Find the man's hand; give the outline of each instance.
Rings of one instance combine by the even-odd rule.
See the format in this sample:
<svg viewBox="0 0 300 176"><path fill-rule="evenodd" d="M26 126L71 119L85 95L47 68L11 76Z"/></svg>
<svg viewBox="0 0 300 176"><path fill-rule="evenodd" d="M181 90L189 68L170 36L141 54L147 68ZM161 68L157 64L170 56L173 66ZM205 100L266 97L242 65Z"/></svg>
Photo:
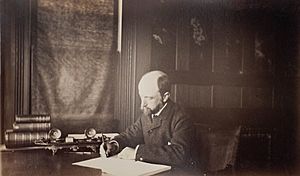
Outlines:
<svg viewBox="0 0 300 176"><path fill-rule="evenodd" d="M100 146L99 152L101 157L105 157L106 159L107 155L106 157L106 152L104 148L104 141Z"/></svg>
<svg viewBox="0 0 300 176"><path fill-rule="evenodd" d="M135 160L136 155L135 153L135 149L128 147L124 148L118 155L118 158L131 160Z"/></svg>
<svg viewBox="0 0 300 176"><path fill-rule="evenodd" d="M117 142L111 141L107 142L103 142L100 146L100 156L103 157L109 157L117 154L118 152L118 146Z"/></svg>

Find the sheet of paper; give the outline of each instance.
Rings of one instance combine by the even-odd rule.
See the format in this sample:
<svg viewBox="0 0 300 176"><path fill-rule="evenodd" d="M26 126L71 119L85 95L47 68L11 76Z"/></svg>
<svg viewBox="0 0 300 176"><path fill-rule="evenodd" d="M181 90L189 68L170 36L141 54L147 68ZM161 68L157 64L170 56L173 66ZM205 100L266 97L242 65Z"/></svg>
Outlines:
<svg viewBox="0 0 300 176"><path fill-rule="evenodd" d="M100 158L96 158L79 162L73 163L73 165L77 165L80 166L93 168L102 170L102 172L110 174L116 176L147 176L156 174L161 172L166 171L171 169L171 166L157 164L153 164L137 161L120 159L116 157L112 157L108 158L98 157Z"/></svg>

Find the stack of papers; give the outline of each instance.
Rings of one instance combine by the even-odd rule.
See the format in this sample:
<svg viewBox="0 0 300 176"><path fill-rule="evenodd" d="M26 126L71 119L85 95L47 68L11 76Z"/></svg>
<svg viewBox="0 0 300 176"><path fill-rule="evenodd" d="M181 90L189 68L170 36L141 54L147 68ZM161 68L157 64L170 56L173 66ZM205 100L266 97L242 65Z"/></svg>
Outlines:
<svg viewBox="0 0 300 176"><path fill-rule="evenodd" d="M120 159L116 157L112 157L108 158L98 157L100 158L96 158L79 162L73 163L73 165L77 165L80 166L93 168L102 170L102 172L116 176L148 176L156 174L161 172L166 171L171 169L171 166L164 165L158 164L152 164L139 161Z"/></svg>

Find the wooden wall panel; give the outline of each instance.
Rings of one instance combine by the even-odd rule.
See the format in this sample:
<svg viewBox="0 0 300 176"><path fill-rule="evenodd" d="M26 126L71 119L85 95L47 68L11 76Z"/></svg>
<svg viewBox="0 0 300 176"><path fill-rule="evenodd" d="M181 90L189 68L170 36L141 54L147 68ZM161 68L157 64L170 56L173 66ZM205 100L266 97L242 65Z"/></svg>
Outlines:
<svg viewBox="0 0 300 176"><path fill-rule="evenodd" d="M176 84L172 84L171 87L171 91L170 98L176 102L176 100L177 94L176 96L177 89L177 85Z"/></svg>
<svg viewBox="0 0 300 176"><path fill-rule="evenodd" d="M237 87L218 86L215 86L213 92L213 103L214 107L219 108L237 108L241 106L241 88Z"/></svg>
<svg viewBox="0 0 300 176"><path fill-rule="evenodd" d="M1 124L3 127L1 135L4 135L4 130L11 128L16 114L30 114L30 94L31 72L32 46L32 30L33 22L32 22L34 11L36 10L35 6L36 0L24 0L20 1L16 0L9 1L3 0L1 6L2 11L1 16L1 88Z"/></svg>
<svg viewBox="0 0 300 176"><path fill-rule="evenodd" d="M217 15L213 16L214 20L213 24L214 38L214 71L221 73L234 73L239 74L241 69L242 49L242 41L241 28L239 16L241 14L236 14L230 11L226 10L217 11Z"/></svg>
<svg viewBox="0 0 300 176"><path fill-rule="evenodd" d="M273 108L274 106L274 89L270 88L244 88L243 91L243 98L242 107L245 108Z"/></svg>
<svg viewBox="0 0 300 176"><path fill-rule="evenodd" d="M204 72L198 71L183 71L165 70L169 75L172 82L177 83L185 84L200 85L220 85L229 86L250 87L268 87L273 84L275 84L276 79L272 76L268 75L261 75L257 74L249 75L234 74L224 73L212 73L208 74Z"/></svg>
<svg viewBox="0 0 300 176"><path fill-rule="evenodd" d="M190 57L185 59L189 60L190 71L191 70L197 70L208 74L212 71L213 57L212 59L213 49L212 47L213 43L213 35L212 31L213 27L213 18L207 13L206 12L211 9L210 8L206 6L197 6L192 8L191 7L189 19L187 19L189 23L188 28L189 26L190 32L184 36L190 39L189 47L190 45Z"/></svg>
<svg viewBox="0 0 300 176"><path fill-rule="evenodd" d="M2 31L3 12L4 8L3 7L3 0L0 0L0 144L2 144L2 134L4 133L3 124L4 124L3 122L4 120L2 112L3 112L3 90L2 85L3 87L2 77L3 73L2 64L2 34L1 30Z"/></svg>
<svg viewBox="0 0 300 176"><path fill-rule="evenodd" d="M4 130L10 128L14 120L15 108L15 66L14 68L15 62L15 23L14 2L12 1L3 1L3 17L1 21L2 27L1 35L3 42L1 42L1 72L3 73L1 83L2 88L2 92L1 92L3 100L2 104L3 110L1 117L3 124L3 131L1 134L4 140Z"/></svg>
<svg viewBox="0 0 300 176"><path fill-rule="evenodd" d="M245 26L243 34L243 51L242 66L243 74L256 74L254 62L255 60L253 59L255 54L255 44L253 31L251 30L251 26L252 25L248 24L243 25Z"/></svg>
<svg viewBox="0 0 300 176"><path fill-rule="evenodd" d="M220 4L200 3L189 3L177 2L181 8L175 10L179 15L172 16L172 21L178 21L176 35L176 45L175 67L172 59L167 61L163 58L167 55L171 58L175 57L170 52L174 46L170 44L169 49L157 50L156 42L152 41L151 60L151 69L161 69L169 74L173 84L174 94L174 99L188 108L196 108L241 109L241 111L248 111L248 109L254 109L266 111L275 108L276 103L281 102L283 97L279 98L277 94L284 93L276 88L278 81L283 80L274 73L274 65L277 58L271 52L276 49L275 43L267 33L269 29L275 38L280 34L274 30L277 17L271 12L265 12L259 9L251 11L240 9L235 9L231 5L219 3ZM167 7L166 3L170 6L176 4L176 1L171 2L166 1L162 2L156 2L160 10ZM233 113L231 117L237 121L241 118L239 113ZM152 34L156 32L156 28L160 25L164 27L165 23L157 24L152 29ZM220 114L215 114L212 112L211 116L219 116ZM168 19L164 15L161 19Z"/></svg>
<svg viewBox="0 0 300 176"><path fill-rule="evenodd" d="M297 23L289 10L292 6L288 3L270 3L250 2L199 1L167 1L155 1L150 3L155 4L150 14L153 18L152 22L156 21L159 15L158 23L150 23L151 29L151 70L160 69L168 73L173 84L172 89L172 99L186 107L195 121L196 126L217 126L227 128L231 128L237 125L248 126L270 130L289 128L282 136L289 136L296 112L290 111L295 105L294 95L297 69L293 66L297 63L295 60L297 51L294 47L299 44L291 38L296 38L297 34L292 26ZM172 31L173 36L169 36L169 42L166 47L158 43L162 36L167 37L162 30ZM171 7L175 14L169 11Z"/></svg>
<svg viewBox="0 0 300 176"><path fill-rule="evenodd" d="M31 72L32 56L33 56L32 52L33 47L32 42L32 29L31 31L33 25L32 20L34 12L36 9L35 5L36 1L32 0L27 0L23 1L16 1L16 24L15 22L16 28L16 69L15 67L16 75L16 80L15 84L16 88L16 114L31 114L31 93L30 95L31 89Z"/></svg>
<svg viewBox="0 0 300 176"><path fill-rule="evenodd" d="M257 11L255 15L254 12L247 14L249 15L246 19L250 22L246 25L245 32L245 47L248 47L245 51L245 73L268 74L274 74L275 70L275 61L277 60L278 54L275 54L281 49L276 47L280 46L277 43L276 38L282 35L280 31L282 30L278 22L281 18L277 18L272 14L261 11ZM252 15L252 18L248 17Z"/></svg>
<svg viewBox="0 0 300 176"><path fill-rule="evenodd" d="M136 40L137 10L134 2L131 4L126 2L123 6L123 18L122 39L122 51L118 61L117 72L117 89L115 97L115 105L114 112L115 118L120 122L119 129L120 131L124 131L128 126L134 122L134 115L136 111L135 100L136 100L135 95L137 94L135 85L136 77L136 66L137 62L136 55Z"/></svg>
<svg viewBox="0 0 300 176"><path fill-rule="evenodd" d="M151 25L152 15L151 17L152 7L151 1L147 0L148 1L137 1L137 14L136 38L136 68L132 68L136 70L136 76L135 85L136 89L138 86L138 82L144 74L150 70L151 62L151 46L152 38L151 31L152 33ZM138 96L138 92L136 92L135 97L135 120L138 118L141 112L140 107L140 97ZM117 98L116 101L118 102Z"/></svg>
<svg viewBox="0 0 300 176"><path fill-rule="evenodd" d="M186 36L188 36L190 32L190 28L189 13L188 14L189 9L187 7L186 9L186 4L183 3L179 5L182 7L178 12L179 16L178 19L178 23L176 37L177 38L176 43L176 58L175 69L177 70L181 70L186 71L190 69L190 43L190 38Z"/></svg>
<svg viewBox="0 0 300 176"><path fill-rule="evenodd" d="M230 128L237 125L249 126L254 127L258 127L273 128L278 125L278 121L280 121L281 125L285 126L283 119L288 118L288 114L285 114L281 109L261 108L249 108L245 109L239 108L187 108L191 116L194 120L194 123L200 125L198 124L206 125L212 127Z"/></svg>
<svg viewBox="0 0 300 176"><path fill-rule="evenodd" d="M160 2L158 1L154 1L154 5L155 13L153 17L152 26L152 42L151 59L152 57L151 63L152 67L156 68L167 69L175 69L176 47L176 38L178 18L177 17L177 11L178 7L171 2L167 3Z"/></svg>
<svg viewBox="0 0 300 176"><path fill-rule="evenodd" d="M179 84L177 85L176 94L176 101L186 107L201 108L207 108L211 107L211 101L212 91L211 86L201 86L193 85Z"/></svg>

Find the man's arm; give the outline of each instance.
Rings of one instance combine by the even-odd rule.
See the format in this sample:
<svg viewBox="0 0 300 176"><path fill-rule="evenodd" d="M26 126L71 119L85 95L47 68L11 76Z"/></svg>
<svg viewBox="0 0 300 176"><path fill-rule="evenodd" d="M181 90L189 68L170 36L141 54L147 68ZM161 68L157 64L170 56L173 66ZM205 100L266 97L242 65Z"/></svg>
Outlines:
<svg viewBox="0 0 300 176"><path fill-rule="evenodd" d="M141 119L139 118L135 123L128 128L127 127L126 131L114 137L113 138L113 139L104 143L100 146L100 155L106 157L112 156L119 153L120 152L126 147L132 148L136 148L137 145L141 143L143 143L143 137L142 130ZM134 149L134 153L135 155L135 151Z"/></svg>
<svg viewBox="0 0 300 176"><path fill-rule="evenodd" d="M137 151L136 160L144 161L148 162L159 163L170 165L183 166L188 164L190 160L191 156L192 141L194 136L194 128L191 121L186 118L181 118L175 125L171 140L167 141L167 145L160 146L140 144Z"/></svg>
<svg viewBox="0 0 300 176"><path fill-rule="evenodd" d="M121 133L121 134L114 137L113 140L117 141L119 145L119 151L120 151L126 147L129 147L134 148L139 144L144 143L143 136L141 121L141 118L139 118L135 123L128 128L127 127L126 131Z"/></svg>

